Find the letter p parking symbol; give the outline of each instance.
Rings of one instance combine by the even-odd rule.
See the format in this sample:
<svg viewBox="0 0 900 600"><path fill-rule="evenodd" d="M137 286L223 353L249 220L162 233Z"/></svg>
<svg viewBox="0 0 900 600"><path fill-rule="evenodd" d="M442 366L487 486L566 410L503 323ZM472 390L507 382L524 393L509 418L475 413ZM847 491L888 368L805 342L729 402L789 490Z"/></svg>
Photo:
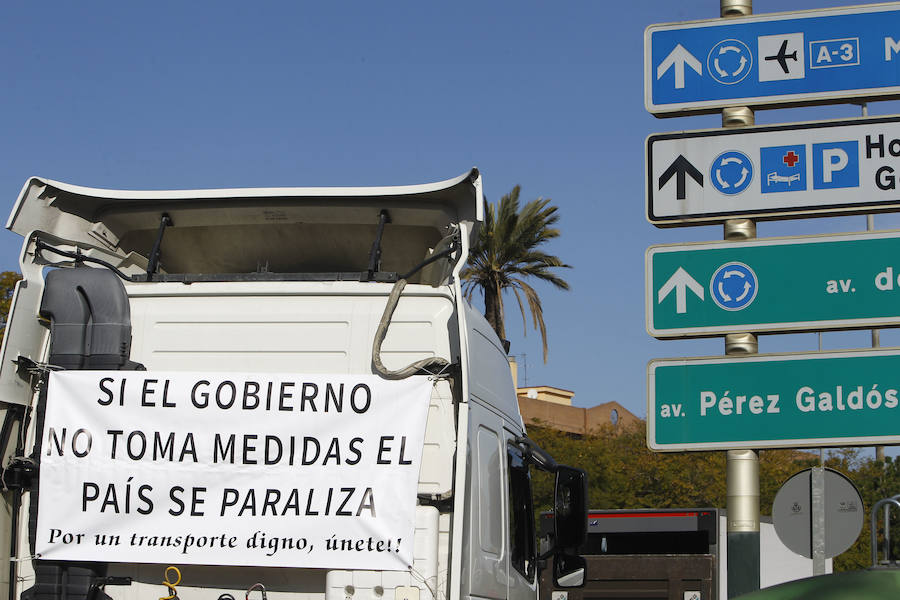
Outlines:
<svg viewBox="0 0 900 600"><path fill-rule="evenodd" d="M858 141L820 143L813 144L813 189L825 189L859 187L859 158Z"/></svg>
<svg viewBox="0 0 900 600"><path fill-rule="evenodd" d="M823 181L826 183L832 183L834 173L845 169L849 161L847 153L842 148L828 148L823 150Z"/></svg>

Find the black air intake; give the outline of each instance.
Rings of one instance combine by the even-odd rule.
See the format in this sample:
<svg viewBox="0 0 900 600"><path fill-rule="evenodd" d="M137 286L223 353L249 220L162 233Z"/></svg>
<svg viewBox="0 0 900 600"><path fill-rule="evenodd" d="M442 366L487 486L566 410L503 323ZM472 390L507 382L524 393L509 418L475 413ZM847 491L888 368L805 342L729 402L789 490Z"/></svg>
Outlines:
<svg viewBox="0 0 900 600"><path fill-rule="evenodd" d="M130 361L131 329L129 300L123 284L113 271L83 267L70 269L57 269L47 273L40 311L41 316L50 320L50 351L48 361L51 365L68 370L142 370L143 366ZM107 597L100 587L105 580L108 564L88 562L50 561L37 559L33 561L35 584L21 593L21 600L100 600ZM46 385L44 385L38 401L36 417L36 441L32 459L40 461L46 399ZM39 486L36 479L31 490L29 524L29 539L33 553L35 543Z"/></svg>
<svg viewBox="0 0 900 600"><path fill-rule="evenodd" d="M130 356L131 330L129 302L123 284L113 272L104 269L86 268L52 270L47 276L40 311L41 316L51 320L51 342L49 363L65 369L118 370L125 366Z"/></svg>

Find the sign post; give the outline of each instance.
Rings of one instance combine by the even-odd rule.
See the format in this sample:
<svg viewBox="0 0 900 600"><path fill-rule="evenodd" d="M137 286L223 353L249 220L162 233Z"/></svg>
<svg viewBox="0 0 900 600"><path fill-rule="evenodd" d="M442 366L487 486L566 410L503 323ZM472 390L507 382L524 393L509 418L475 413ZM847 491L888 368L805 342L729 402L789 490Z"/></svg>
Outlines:
<svg viewBox="0 0 900 600"><path fill-rule="evenodd" d="M727 245L649 250L647 261L647 327L650 334L660 338L725 335L726 358L677 365L655 360L649 368L648 444L655 450L676 449L683 434L689 438L677 450L722 448L728 451L728 596L732 597L759 589L759 489L756 448L796 441L767 440L764 430L748 439L706 440L693 427L714 432L737 421L698 420L693 409L711 410L709 393L724 399L723 416L752 401L750 426L763 421L759 394L747 392L732 399L735 382L763 364L788 387L810 388L791 379L801 371L808 381L818 382L818 374L803 371L811 364L821 367L826 354L782 359L757 356L757 331L800 331L813 327L837 329L900 323L881 297L869 292L879 275L815 254L793 264L783 257L766 266L761 254L742 260L744 249L764 250L767 243L750 242L756 235L755 219L774 219L826 214L857 214L900 209L894 161L900 154L900 128L894 118L753 128L753 109L900 97L900 38L893 24L900 20L900 3L755 16L750 1L720 0L721 15L735 18L651 26L645 32L645 107L660 117L722 111L723 130L654 135L647 140L647 217L656 227L723 223ZM710 385L705 381L716 361L724 361L727 378ZM797 258L814 247L781 243L775 251L797 250ZM810 280L794 285L807 269L816 273ZM853 275L829 275L820 268L848 271ZM752 378L742 384L749 389L758 384ZM657 406L657 391L667 397ZM839 390L847 383L829 382Z"/></svg>

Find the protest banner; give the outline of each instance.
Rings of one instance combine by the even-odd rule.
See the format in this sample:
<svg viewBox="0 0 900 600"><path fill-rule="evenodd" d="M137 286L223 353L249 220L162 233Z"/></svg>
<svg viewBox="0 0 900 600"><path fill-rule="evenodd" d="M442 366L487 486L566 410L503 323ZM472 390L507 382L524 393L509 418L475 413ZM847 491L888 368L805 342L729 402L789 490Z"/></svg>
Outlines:
<svg viewBox="0 0 900 600"><path fill-rule="evenodd" d="M390 382L374 376L198 373L176 372L67 371L51 373L41 438L36 553L44 559L90 561L306 567L338 569L406 570L412 565L416 492L432 383L425 376Z"/></svg>

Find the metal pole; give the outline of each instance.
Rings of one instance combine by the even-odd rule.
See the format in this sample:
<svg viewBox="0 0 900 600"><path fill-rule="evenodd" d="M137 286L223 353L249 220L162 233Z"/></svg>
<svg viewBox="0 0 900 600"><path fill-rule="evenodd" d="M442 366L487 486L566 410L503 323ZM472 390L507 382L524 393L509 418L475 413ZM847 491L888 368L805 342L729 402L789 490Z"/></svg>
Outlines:
<svg viewBox="0 0 900 600"><path fill-rule="evenodd" d="M880 331L876 329L871 329L871 344L872 348L880 348ZM875 231L874 215L869 213L866 217L867 231ZM876 446L875 448L876 460L884 462L884 446ZM867 103L864 102L860 104L862 117L868 117L868 110ZM886 517L887 520L887 507L885 507Z"/></svg>
<svg viewBox="0 0 900 600"><path fill-rule="evenodd" d="M754 450L728 450L726 457L727 515L727 592L729 598L760 590L759 471L759 461L758 452ZM745 355L758 353L758 337L751 333L733 333L725 336L725 355ZM756 223L749 219L727 220L724 225L724 239L736 241L756 238ZM735 127L752 125L754 121L754 112L748 108L740 107L723 110L723 127Z"/></svg>
<svg viewBox="0 0 900 600"><path fill-rule="evenodd" d="M728 450L726 459L727 511L727 596L731 598L760 589L759 474L759 461L758 452L754 450ZM749 333L726 334L725 341L725 355L742 355L758 353L758 341L756 335ZM750 219L727 220L724 225L724 239L737 241L756 238L756 223ZM727 128L754 125L754 112L749 107L731 107L722 110L722 127ZM720 0L720 16L724 18L752 15L752 0Z"/></svg>
<svg viewBox="0 0 900 600"><path fill-rule="evenodd" d="M728 599L760 589L759 484L759 460L756 450L728 450L727 455L727 586Z"/></svg>
<svg viewBox="0 0 900 600"><path fill-rule="evenodd" d="M759 461L758 452L754 450L729 450L726 457L727 513L727 591L728 599L760 589L759 472ZM758 340L756 335L749 333L733 333L725 336L725 355L745 355L758 353ZM727 220L724 225L724 239L734 241L756 238L756 223L749 219ZM754 115L749 108L723 109L723 127L753 125Z"/></svg>
<svg viewBox="0 0 900 600"><path fill-rule="evenodd" d="M890 548L889 505L885 505L884 510L884 527L886 544L886 548ZM880 348L880 331L877 329L871 329L871 344L872 348ZM884 463L885 459L885 449L883 445L879 445L875 447L875 460ZM866 215L867 231L875 231L874 218L873 214ZM861 117L868 117L868 110L867 103L863 102L861 105Z"/></svg>
<svg viewBox="0 0 900 600"><path fill-rule="evenodd" d="M813 576L825 575L825 565L826 561L825 550L825 494L824 467L812 467L810 472L811 508L811 545L813 565Z"/></svg>
<svg viewBox="0 0 900 600"><path fill-rule="evenodd" d="M724 18L733 17L746 16L752 14L752 0L720 0L720 16Z"/></svg>

